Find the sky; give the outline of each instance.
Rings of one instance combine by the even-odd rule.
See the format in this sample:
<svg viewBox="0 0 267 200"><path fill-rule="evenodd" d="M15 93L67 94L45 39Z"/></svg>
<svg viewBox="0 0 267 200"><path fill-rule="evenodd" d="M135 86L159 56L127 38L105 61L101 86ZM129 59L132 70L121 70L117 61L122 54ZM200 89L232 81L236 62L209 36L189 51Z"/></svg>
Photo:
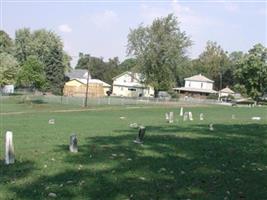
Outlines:
<svg viewBox="0 0 267 200"><path fill-rule="evenodd" d="M79 52L88 53L93 56L102 57L106 60L109 58L118 56L121 61L127 58L126 50L127 38L130 29L136 28L142 23L147 26L152 23L153 19L166 16L170 13L174 14L180 22L181 30L186 32L193 42L193 46L188 50L188 54L191 58L195 58L203 51L208 40L217 42L224 50L229 52L236 51L242 51L247 52L251 47L257 43L261 43L267 47L267 0L246 1L236 0L215 1L205 0L167 0L163 1L157 0L142 0L137 1L131 0L126 1L118 0L53 0L0 0L0 6L1 28L14 38L16 30L26 27L32 30L44 28L55 32L61 37L64 44L64 49L73 57L72 66L76 64Z"/></svg>

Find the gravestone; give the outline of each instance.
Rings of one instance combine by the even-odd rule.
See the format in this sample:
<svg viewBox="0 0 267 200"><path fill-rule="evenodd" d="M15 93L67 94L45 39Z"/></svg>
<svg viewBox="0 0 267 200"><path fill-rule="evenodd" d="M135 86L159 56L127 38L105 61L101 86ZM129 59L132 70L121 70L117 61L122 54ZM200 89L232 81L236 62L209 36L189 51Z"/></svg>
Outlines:
<svg viewBox="0 0 267 200"><path fill-rule="evenodd" d="M165 113L165 118L166 122L169 122L169 113Z"/></svg>
<svg viewBox="0 0 267 200"><path fill-rule="evenodd" d="M136 123L131 123L129 126L132 128L137 128L138 126L138 124Z"/></svg>
<svg viewBox="0 0 267 200"><path fill-rule="evenodd" d="M8 164L13 164L15 161L14 144L13 146L13 133L11 131L7 131L5 137L5 164L10 165Z"/></svg>
<svg viewBox="0 0 267 200"><path fill-rule="evenodd" d="M257 121L261 120L261 117L253 117L250 119L255 120L259 120Z"/></svg>
<svg viewBox="0 0 267 200"><path fill-rule="evenodd" d="M189 113L187 112L185 112L183 116L183 121L187 121L188 119L188 117Z"/></svg>
<svg viewBox="0 0 267 200"><path fill-rule="evenodd" d="M49 119L48 124L55 124L55 119Z"/></svg>
<svg viewBox="0 0 267 200"><path fill-rule="evenodd" d="M134 143L141 144L143 143L143 141L146 129L144 126L140 126L139 129L138 134L136 140L134 140Z"/></svg>
<svg viewBox="0 0 267 200"><path fill-rule="evenodd" d="M183 107L181 107L180 110L180 115L182 118L183 114Z"/></svg>
<svg viewBox="0 0 267 200"><path fill-rule="evenodd" d="M175 113L171 112L169 114L169 123L173 123L174 119L174 114Z"/></svg>
<svg viewBox="0 0 267 200"><path fill-rule="evenodd" d="M193 117L192 112L190 112L188 113L189 117L189 120L192 121L193 121Z"/></svg>
<svg viewBox="0 0 267 200"><path fill-rule="evenodd" d="M212 131L214 131L213 124L210 124L209 126L209 130Z"/></svg>
<svg viewBox="0 0 267 200"><path fill-rule="evenodd" d="M204 114L202 113L200 113L200 121L203 121L204 119Z"/></svg>
<svg viewBox="0 0 267 200"><path fill-rule="evenodd" d="M236 119L235 115L233 113L231 119L232 117L232 120Z"/></svg>
<svg viewBox="0 0 267 200"><path fill-rule="evenodd" d="M75 134L70 136L70 141L69 148L70 152L77 153L78 151L78 142L77 137Z"/></svg>

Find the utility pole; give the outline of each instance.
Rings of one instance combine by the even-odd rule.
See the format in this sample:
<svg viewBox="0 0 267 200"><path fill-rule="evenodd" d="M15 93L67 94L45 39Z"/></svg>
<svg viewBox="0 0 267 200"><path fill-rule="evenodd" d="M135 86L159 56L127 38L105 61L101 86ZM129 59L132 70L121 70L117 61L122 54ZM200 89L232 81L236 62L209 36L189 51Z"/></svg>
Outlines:
<svg viewBox="0 0 267 200"><path fill-rule="evenodd" d="M90 63L90 59L89 57L89 62L87 64L87 74L88 72L87 77L86 92L85 100L84 103L84 107L87 107L88 97L89 83L89 75L90 77L89 70Z"/></svg>

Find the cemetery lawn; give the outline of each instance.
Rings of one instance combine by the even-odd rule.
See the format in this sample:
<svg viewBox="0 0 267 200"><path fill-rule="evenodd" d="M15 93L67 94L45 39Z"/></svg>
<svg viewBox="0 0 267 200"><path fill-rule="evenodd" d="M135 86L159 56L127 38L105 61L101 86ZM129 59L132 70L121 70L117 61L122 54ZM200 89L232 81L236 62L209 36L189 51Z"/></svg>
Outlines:
<svg viewBox="0 0 267 200"><path fill-rule="evenodd" d="M194 120L183 122L179 115L179 107L118 107L103 109L99 108L82 112L50 112L51 110L64 109L63 105L52 105L38 113L38 108L26 106L28 113L1 115L1 128L0 199L25 199L29 200L50 199L133 199L138 200L155 199L180 199L219 200L223 199L262 200L267 199L267 107L245 108L217 106L195 107L185 107L184 111L192 111ZM4 165L4 134L7 129L13 131L16 157L16 163L8 166ZM133 143L137 133L137 129L128 127L131 122L146 126L147 129L143 146ZM78 138L79 152L75 154L68 151L69 138L72 133L76 133ZM166 124L165 113L169 111L174 111L175 120L173 124ZM13 112L17 109L7 108L2 104L2 112ZM48 119L55 119L55 125L48 125ZM209 131L208 125L214 123L214 131ZM204 113L204 121L199 120L199 113ZM261 117L260 121L250 120L255 116ZM49 197L49 193L55 193L57 197ZM24 105L20 105L19 111L23 111ZM233 113L237 119L230 119ZM124 119L120 119L123 115Z"/></svg>

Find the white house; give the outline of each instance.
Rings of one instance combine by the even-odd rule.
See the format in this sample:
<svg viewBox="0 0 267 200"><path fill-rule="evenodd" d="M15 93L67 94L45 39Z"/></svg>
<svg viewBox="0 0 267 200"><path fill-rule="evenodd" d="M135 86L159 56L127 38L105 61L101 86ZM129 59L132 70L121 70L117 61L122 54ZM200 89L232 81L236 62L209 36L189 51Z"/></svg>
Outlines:
<svg viewBox="0 0 267 200"><path fill-rule="evenodd" d="M113 89L112 94L116 96L133 97L143 96L144 97L149 97L154 96L154 89L150 86L148 86L143 83L143 79L140 73L136 73L127 71L113 78Z"/></svg>
<svg viewBox="0 0 267 200"><path fill-rule="evenodd" d="M228 87L225 88L219 91L219 97L228 97L230 95L235 95L235 92L233 91Z"/></svg>
<svg viewBox="0 0 267 200"><path fill-rule="evenodd" d="M183 87L177 88L173 88L174 90L180 92L178 93L183 93L187 95L196 96L194 95L204 96L202 95L206 96L210 94L215 94L218 92L214 90L213 89L213 85L214 81L209 79L206 77L200 74L196 75L191 77L185 78L185 86Z"/></svg>

